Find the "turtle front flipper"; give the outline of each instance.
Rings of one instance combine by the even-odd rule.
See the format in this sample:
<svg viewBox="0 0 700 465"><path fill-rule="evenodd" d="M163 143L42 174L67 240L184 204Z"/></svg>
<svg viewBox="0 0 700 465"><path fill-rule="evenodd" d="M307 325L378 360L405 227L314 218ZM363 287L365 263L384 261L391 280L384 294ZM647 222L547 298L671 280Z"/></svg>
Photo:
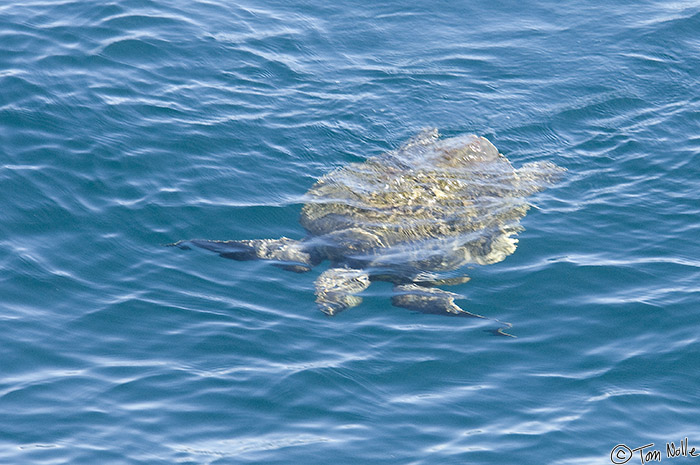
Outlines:
<svg viewBox="0 0 700 465"><path fill-rule="evenodd" d="M436 288L422 286L415 284L406 284L402 285L395 285L394 290L395 294L392 298L392 305L431 314L489 319L484 316L469 312L464 310L454 303L454 299L463 297L462 295ZM495 320L503 326L491 331L494 335L516 337L504 331L504 330L513 326L509 323L505 323Z"/></svg>
<svg viewBox="0 0 700 465"><path fill-rule="evenodd" d="M466 275L442 276L436 273L426 272L421 272L412 278L413 283L426 287L447 286L452 286L466 283L472 279Z"/></svg>
<svg viewBox="0 0 700 465"><path fill-rule="evenodd" d="M284 237L276 239L234 240L225 241L196 239L167 244L187 250L192 245L218 253L222 257L242 261L261 259L275 261L275 265L288 270L298 272L307 272L318 262L314 258L312 253L306 250L303 242Z"/></svg>
<svg viewBox="0 0 700 465"><path fill-rule="evenodd" d="M370 284L369 275L363 270L347 268L331 268L323 272L317 279L315 283L316 295L316 301L320 310L328 315L333 316L347 308L356 306L361 303L362 298L356 295L366 289Z"/></svg>

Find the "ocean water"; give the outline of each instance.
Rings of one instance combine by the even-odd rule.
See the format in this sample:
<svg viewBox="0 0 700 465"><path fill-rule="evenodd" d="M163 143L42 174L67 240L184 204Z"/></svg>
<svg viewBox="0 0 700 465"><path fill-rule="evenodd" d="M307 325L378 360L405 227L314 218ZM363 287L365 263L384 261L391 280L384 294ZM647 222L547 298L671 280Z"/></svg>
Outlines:
<svg viewBox="0 0 700 465"><path fill-rule="evenodd" d="M36 0L0 3L0 464L502 464L570 464L641 463L640 451L659 450L664 462L692 463L692 458L667 458L666 442L700 447L700 3L696 1L446 2L147 0ZM438 127L444 136L473 133L487 137L515 164L548 160L569 170L561 183L535 196L515 253L499 264L470 268L471 281L449 289L464 295L463 308L511 324L515 338L494 337L487 322L422 314L390 306L391 284L376 283L363 293L364 303L330 319L316 309L312 284L327 264L301 275L262 262L233 262L204 250L183 251L161 245L181 239L301 238L300 199L315 180L333 168L391 150L425 127Z"/></svg>

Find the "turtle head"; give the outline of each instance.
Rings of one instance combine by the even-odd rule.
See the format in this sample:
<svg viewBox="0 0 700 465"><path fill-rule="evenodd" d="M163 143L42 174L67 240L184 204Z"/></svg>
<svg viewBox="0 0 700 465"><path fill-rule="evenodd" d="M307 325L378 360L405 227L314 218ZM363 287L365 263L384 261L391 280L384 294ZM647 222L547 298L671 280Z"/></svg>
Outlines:
<svg viewBox="0 0 700 465"><path fill-rule="evenodd" d="M469 167L475 164L493 162L503 157L499 153L495 146L485 138L472 135L466 135L443 140L436 147L437 158L436 162L441 166L447 168L454 168Z"/></svg>
<svg viewBox="0 0 700 465"><path fill-rule="evenodd" d="M518 189L522 195L530 195L543 190L547 187L560 181L563 177L566 169L558 166L548 161L538 161L525 164L517 170Z"/></svg>

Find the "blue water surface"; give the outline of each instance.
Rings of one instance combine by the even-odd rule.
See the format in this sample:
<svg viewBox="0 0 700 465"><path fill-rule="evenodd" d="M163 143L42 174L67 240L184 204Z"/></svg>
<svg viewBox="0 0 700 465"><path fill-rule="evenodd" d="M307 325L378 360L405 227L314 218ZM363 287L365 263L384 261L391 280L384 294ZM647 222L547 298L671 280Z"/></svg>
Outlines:
<svg viewBox="0 0 700 465"><path fill-rule="evenodd" d="M666 442L700 445L700 2L638 1L447 2L148 0L36 0L0 3L0 464L502 464L608 464L616 444L666 451ZM393 149L423 128L435 126L446 136L473 133L487 137L515 164L548 160L569 169L561 183L535 197L517 251L501 263L469 269L472 281L449 289L464 294L463 308L512 324L513 339L489 334L493 322L421 314L390 306L391 284L373 283L359 306L330 319L315 309L312 283L328 264L298 275L261 262L233 262L203 250L182 251L161 245L187 238L234 239L305 236L298 220L303 193L328 170Z"/></svg>

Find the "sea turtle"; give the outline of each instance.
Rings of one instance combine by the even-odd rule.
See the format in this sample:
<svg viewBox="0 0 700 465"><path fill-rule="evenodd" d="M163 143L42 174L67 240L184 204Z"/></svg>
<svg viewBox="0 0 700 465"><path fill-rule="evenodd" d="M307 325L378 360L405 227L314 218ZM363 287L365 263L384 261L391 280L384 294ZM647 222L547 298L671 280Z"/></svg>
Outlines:
<svg viewBox="0 0 700 465"><path fill-rule="evenodd" d="M368 287L373 279L394 282L393 305L423 312L457 316L479 316L462 309L453 302L460 295L440 289L436 286L463 283L470 279L459 271L465 265L498 263L515 251L517 242L513 236L523 228L518 223L530 207L524 197L542 190L556 180L564 170L548 161L528 163L517 169L485 138L468 134L440 140L437 129L429 129L418 134L396 150L336 169L318 180L305 196L300 221L308 234L301 241L288 238L220 241L202 240L180 241L171 245L187 249L190 244L219 253L223 257L239 260L261 259L274 261L277 266L303 273L328 258L331 266L319 275L315 283L317 305L325 314L334 315L361 302L358 294Z"/></svg>

